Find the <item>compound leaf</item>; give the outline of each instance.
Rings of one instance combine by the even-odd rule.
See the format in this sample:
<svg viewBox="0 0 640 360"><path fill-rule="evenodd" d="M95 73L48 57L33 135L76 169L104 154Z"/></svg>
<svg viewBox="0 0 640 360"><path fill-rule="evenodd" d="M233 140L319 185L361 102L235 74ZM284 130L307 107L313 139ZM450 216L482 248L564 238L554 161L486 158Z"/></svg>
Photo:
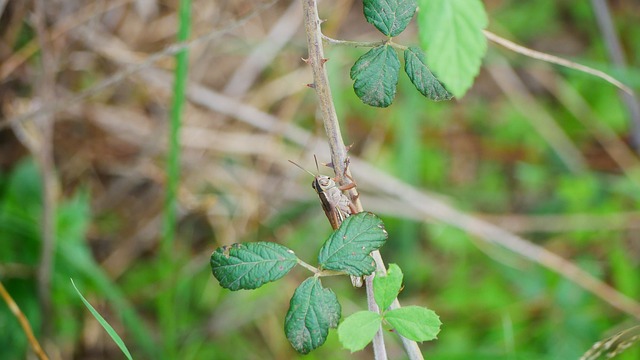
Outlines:
<svg viewBox="0 0 640 360"><path fill-rule="evenodd" d="M343 271L354 276L359 276L370 275L376 268L374 260L369 254L373 251L381 247L385 242L388 235L381 220L376 215L367 212L363 212L348 217L344 220L339 229L336 230L324 244L320 251L319 258L320 265L325 269Z"/></svg>
<svg viewBox="0 0 640 360"><path fill-rule="evenodd" d="M371 342L376 333L380 327L382 321L382 317L379 314L366 310L355 313L346 318L338 327L338 333L339 339L343 346L352 352L362 350L367 344Z"/></svg>
<svg viewBox="0 0 640 360"><path fill-rule="evenodd" d="M427 341L435 339L440 330L441 322L438 315L433 311L423 307L417 306L408 306L388 311L384 315L384 319L402 336L408 339L416 341Z"/></svg>
<svg viewBox="0 0 640 360"><path fill-rule="evenodd" d="M405 71L416 88L422 95L434 101L449 100L454 96L448 92L444 86L435 76L430 70L426 63L423 51L417 47L410 47L404 51L405 65Z"/></svg>
<svg viewBox="0 0 640 360"><path fill-rule="evenodd" d="M488 25L488 18L481 0L419 0L420 11L418 15L419 35L422 47L427 53L427 63L440 80L447 85L447 89L457 97L462 97L471 86L480 69L482 59L486 53L487 41L482 31Z"/></svg>
<svg viewBox="0 0 640 360"><path fill-rule="evenodd" d="M328 334L329 328L335 328L338 324L341 314L341 308L336 296L332 290L323 288L319 278L311 277L298 286L293 295L290 302L290 306L285 319L285 331L287 338L295 350L302 354L306 354L322 345L325 341Z"/></svg>
<svg viewBox="0 0 640 360"><path fill-rule="evenodd" d="M416 0L363 0L364 15L367 21L376 27L379 31L388 36L394 37L400 34L407 26L413 17L416 10L417 4Z"/></svg>
<svg viewBox="0 0 640 360"><path fill-rule="evenodd" d="M216 249L211 256L210 262L213 274L222 287L235 291L241 289L255 289L269 282L277 280L287 274L297 264L297 258L293 251L281 245L270 242L254 242L242 244L234 244Z"/></svg>
<svg viewBox="0 0 640 360"><path fill-rule="evenodd" d="M373 281L374 293L374 297L376 302L380 308L381 311L385 311L397 296L401 288L403 278L403 274L400 268L395 264L390 264L386 276L381 276L381 274L377 272Z"/></svg>
<svg viewBox="0 0 640 360"><path fill-rule="evenodd" d="M352 67L350 72L350 76L354 83L353 87L356 94L365 104L377 107L388 107L392 102L395 96L400 64L396 51L390 46L386 45L381 45L370 50L359 58Z"/></svg>

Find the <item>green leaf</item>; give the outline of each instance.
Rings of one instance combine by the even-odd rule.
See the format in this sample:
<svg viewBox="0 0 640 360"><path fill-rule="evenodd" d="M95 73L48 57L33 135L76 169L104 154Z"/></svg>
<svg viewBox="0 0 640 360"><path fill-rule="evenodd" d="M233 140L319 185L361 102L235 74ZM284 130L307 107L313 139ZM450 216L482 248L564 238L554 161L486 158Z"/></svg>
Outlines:
<svg viewBox="0 0 640 360"><path fill-rule="evenodd" d="M270 242L253 242L244 244L234 244L216 249L211 256L210 263L214 277L219 281L221 286L233 291L241 289L255 289L269 282L277 280L287 274L297 264L297 258L293 251L281 245Z"/></svg>
<svg viewBox="0 0 640 360"><path fill-rule="evenodd" d="M348 217L344 220L339 229L334 232L321 248L319 256L319 263L325 269L343 271L354 276L359 276L370 275L376 268L374 260L369 254L373 251L381 247L385 242L388 235L381 220L372 213L363 212Z"/></svg>
<svg viewBox="0 0 640 360"><path fill-rule="evenodd" d="M112 327L83 296L74 283L73 279L71 279L72 285L84 304L94 317L101 325L112 339L117 345L120 349L123 354L130 360L133 359L131 355L123 341Z"/></svg>
<svg viewBox="0 0 640 360"><path fill-rule="evenodd" d="M357 60L351 69L350 76L354 83L353 87L356 94L365 104L377 107L388 107L392 102L395 96L400 62L395 50L391 47L387 45L383 45L371 49Z"/></svg>
<svg viewBox="0 0 640 360"><path fill-rule="evenodd" d="M427 341L435 339L440 330L441 321L436 313L426 308L417 306L408 306L388 311L384 314L384 318L399 334L408 339L416 341Z"/></svg>
<svg viewBox="0 0 640 360"><path fill-rule="evenodd" d="M363 3L365 17L367 21L376 27L379 31L388 36L394 37L400 34L407 26L413 17L416 10L417 4L416 0L364 0Z"/></svg>
<svg viewBox="0 0 640 360"><path fill-rule="evenodd" d="M427 53L427 63L440 80L447 85L447 89L457 97L462 97L471 86L480 69L482 59L486 53L487 41L482 31L488 24L487 16L481 0L419 0L420 11L418 15L419 35L422 47Z"/></svg>
<svg viewBox="0 0 640 360"><path fill-rule="evenodd" d="M285 319L285 331L287 338L295 350L302 354L306 354L322 345L325 341L330 327L335 328L338 324L341 314L341 308L336 296L332 290L323 288L319 278L311 277L298 286L293 295L290 302L290 306Z"/></svg>
<svg viewBox="0 0 640 360"><path fill-rule="evenodd" d="M343 346L352 352L362 350L367 344L371 342L376 333L380 327L383 318L378 314L367 310L357 312L349 316L338 326L338 333L339 339Z"/></svg>
<svg viewBox="0 0 640 360"><path fill-rule="evenodd" d="M424 53L419 47L410 47L404 51L405 63L405 71L416 88L422 95L434 101L449 100L454 96L448 92L444 86L435 76L430 70L426 64Z"/></svg>
<svg viewBox="0 0 640 360"><path fill-rule="evenodd" d="M395 264L390 264L386 276L382 276L377 272L373 281L374 293L374 297L376 302L380 308L381 311L385 311L397 296L401 288L403 278L403 274L400 268Z"/></svg>

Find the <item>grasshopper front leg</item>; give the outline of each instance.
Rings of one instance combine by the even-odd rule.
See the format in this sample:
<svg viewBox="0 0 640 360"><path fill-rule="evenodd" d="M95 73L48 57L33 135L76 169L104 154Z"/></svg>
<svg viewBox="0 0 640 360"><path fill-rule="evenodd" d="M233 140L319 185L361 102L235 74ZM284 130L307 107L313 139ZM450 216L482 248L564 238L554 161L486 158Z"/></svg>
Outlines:
<svg viewBox="0 0 640 360"><path fill-rule="evenodd" d="M320 200L324 212L334 230L338 229L346 217L359 212L353 202L343 191L355 188L357 183L345 172L349 164L347 159L344 176L352 182L339 187L337 182L338 178L333 178L323 175L310 173L314 178L312 185ZM362 287L364 278L351 276L352 284L356 287ZM304 169L295 163L291 161L290 162L304 170Z"/></svg>

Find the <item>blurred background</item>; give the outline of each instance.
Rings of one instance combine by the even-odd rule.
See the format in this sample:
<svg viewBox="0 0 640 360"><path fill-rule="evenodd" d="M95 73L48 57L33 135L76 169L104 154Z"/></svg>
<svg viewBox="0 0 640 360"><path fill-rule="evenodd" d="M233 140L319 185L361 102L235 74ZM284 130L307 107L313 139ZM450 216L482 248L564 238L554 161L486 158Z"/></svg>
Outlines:
<svg viewBox="0 0 640 360"><path fill-rule="evenodd" d="M168 255L159 251L165 207L167 149L173 78L178 12L177 0L43 1L0 1L0 280L26 315L51 359L117 359L123 355L79 300L69 278L123 338L136 359L298 359L283 334L283 323L292 292L309 273L299 267L277 282L253 291L229 292L211 276L208 260L214 248L240 241L276 241L294 250L304 261L315 264L318 249L331 230L310 185L312 178L286 161L293 160L315 173L314 153L322 163L330 161L323 128L316 111L316 93L305 85L313 81L309 67L300 59L307 56L300 1L193 0L190 39L198 39L189 48L189 90L183 116L177 234ZM576 359L599 340L638 323L634 315L611 306L606 294L595 295L535 260L535 254L517 254L488 237L470 235L467 229L453 226L464 212L561 256L625 295L637 310L640 293L640 165L632 110L638 100L624 98L614 86L585 73L546 64L490 44L483 68L472 90L462 99L434 104L421 96L402 73L394 104L385 109L367 107L354 95L348 70L365 49L326 45L328 71L345 143L351 144L352 170L365 209L382 216L391 238L381 250L384 261L400 264L406 277L401 303L426 306L439 313L444 324L438 340L420 345L429 359ZM640 3L634 0L599 1L487 0L491 31L529 47L602 69L640 91ZM364 19L360 0L321 1L324 34L336 39L381 41L381 35ZM23 331L5 303L0 304L0 359L34 359ZM352 288L347 278L330 278L322 282L336 291L345 316L367 307L364 290ZM370 349L354 354L342 349L333 330L324 346L304 358L311 359L372 358ZM607 8L628 65L614 66L606 37ZM386 339L390 359L404 358L399 340L391 332ZM394 42L418 45L414 23ZM429 217L430 202L448 204L456 210ZM640 359L639 345L619 358ZM407 186L423 195L407 201Z"/></svg>

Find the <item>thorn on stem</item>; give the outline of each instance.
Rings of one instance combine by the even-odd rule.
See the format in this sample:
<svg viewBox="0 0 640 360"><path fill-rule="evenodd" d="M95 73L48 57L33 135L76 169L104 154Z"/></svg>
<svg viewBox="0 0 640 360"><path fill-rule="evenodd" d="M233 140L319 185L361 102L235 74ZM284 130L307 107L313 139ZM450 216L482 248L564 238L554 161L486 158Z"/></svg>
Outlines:
<svg viewBox="0 0 640 360"><path fill-rule="evenodd" d="M315 89L316 85L315 87L315 83L310 83L305 85L310 88Z"/></svg>
<svg viewBox="0 0 640 360"><path fill-rule="evenodd" d="M301 60L305 63L308 64L309 62L309 58L303 58L302 56Z"/></svg>
<svg viewBox="0 0 640 360"><path fill-rule="evenodd" d="M328 60L329 62L329 58L322 58L321 61L321 66L323 66Z"/></svg>

